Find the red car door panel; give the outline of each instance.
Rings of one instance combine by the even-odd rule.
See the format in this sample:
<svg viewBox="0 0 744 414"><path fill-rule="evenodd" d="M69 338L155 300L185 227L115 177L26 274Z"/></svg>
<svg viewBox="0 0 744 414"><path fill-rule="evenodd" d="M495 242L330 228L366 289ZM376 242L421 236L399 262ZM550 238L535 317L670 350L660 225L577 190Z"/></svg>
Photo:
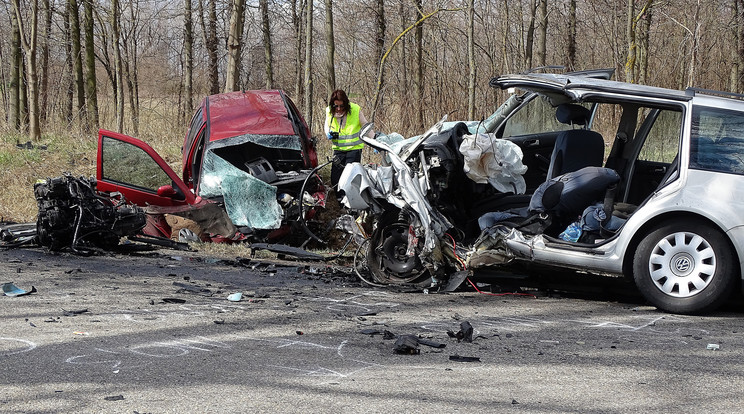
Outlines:
<svg viewBox="0 0 744 414"><path fill-rule="evenodd" d="M142 206L152 205L163 206L174 206L194 203L196 197L161 157L147 144L132 137L106 130L100 130L98 141L97 166L97 187L100 192L121 192L129 202Z"/></svg>

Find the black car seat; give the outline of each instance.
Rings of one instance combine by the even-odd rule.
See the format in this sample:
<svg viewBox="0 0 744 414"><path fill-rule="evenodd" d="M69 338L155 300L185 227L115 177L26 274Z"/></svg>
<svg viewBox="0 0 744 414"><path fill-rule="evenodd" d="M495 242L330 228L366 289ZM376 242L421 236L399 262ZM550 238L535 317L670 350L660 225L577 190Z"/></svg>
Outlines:
<svg viewBox="0 0 744 414"><path fill-rule="evenodd" d="M582 127L582 129L572 129L561 132L556 138L547 175L548 180L558 176L590 166L601 167L603 163L605 145L603 137L597 132L585 129L589 122L591 115L589 109L577 104L560 104L556 110L556 117L559 122L569 125Z"/></svg>

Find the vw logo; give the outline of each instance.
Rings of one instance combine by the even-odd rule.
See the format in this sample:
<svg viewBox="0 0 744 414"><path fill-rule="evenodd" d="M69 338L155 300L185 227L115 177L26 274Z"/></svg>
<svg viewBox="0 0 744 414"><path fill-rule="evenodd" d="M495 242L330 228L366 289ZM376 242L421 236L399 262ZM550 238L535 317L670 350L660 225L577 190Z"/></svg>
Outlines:
<svg viewBox="0 0 744 414"><path fill-rule="evenodd" d="M683 273L689 271L692 266L692 263L689 257L680 257L675 260L675 261L674 265L678 272Z"/></svg>

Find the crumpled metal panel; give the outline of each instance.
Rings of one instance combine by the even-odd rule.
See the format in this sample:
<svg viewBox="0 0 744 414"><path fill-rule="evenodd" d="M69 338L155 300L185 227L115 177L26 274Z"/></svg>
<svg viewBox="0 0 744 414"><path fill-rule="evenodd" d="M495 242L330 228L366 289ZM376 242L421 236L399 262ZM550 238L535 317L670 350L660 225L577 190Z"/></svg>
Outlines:
<svg viewBox="0 0 744 414"><path fill-rule="evenodd" d="M479 134L475 135L465 135L459 149L464 158L464 171L469 178L477 183L490 183L496 190L506 193L524 194L526 190L526 184L522 175L527 171L527 167L522 162L523 153L518 145L510 141L496 138L493 134Z"/></svg>
<svg viewBox="0 0 744 414"><path fill-rule="evenodd" d="M199 188L199 195L206 198L222 197L230 220L237 226L248 226L255 229L275 229L280 227L283 214L281 207L277 201L276 194L277 188L264 182L237 168L211 151L207 151L203 163L202 181Z"/></svg>
<svg viewBox="0 0 744 414"><path fill-rule="evenodd" d="M254 135L264 135L268 134L281 135L296 135L295 127L288 115L288 110L281 92L277 90L247 90L208 96L208 114L210 126L210 141L214 142L227 138L249 134Z"/></svg>

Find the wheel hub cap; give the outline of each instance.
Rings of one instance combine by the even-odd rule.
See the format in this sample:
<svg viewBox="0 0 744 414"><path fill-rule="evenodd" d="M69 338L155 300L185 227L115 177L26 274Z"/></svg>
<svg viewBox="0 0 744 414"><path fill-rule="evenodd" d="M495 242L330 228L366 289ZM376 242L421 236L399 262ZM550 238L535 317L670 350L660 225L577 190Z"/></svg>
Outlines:
<svg viewBox="0 0 744 414"><path fill-rule="evenodd" d="M717 264L715 252L707 240L699 235L691 232L677 232L668 235L659 240L654 247L649 258L649 272L654 285L665 294L675 297L682 298L694 296L706 288L711 282L716 271Z"/></svg>

